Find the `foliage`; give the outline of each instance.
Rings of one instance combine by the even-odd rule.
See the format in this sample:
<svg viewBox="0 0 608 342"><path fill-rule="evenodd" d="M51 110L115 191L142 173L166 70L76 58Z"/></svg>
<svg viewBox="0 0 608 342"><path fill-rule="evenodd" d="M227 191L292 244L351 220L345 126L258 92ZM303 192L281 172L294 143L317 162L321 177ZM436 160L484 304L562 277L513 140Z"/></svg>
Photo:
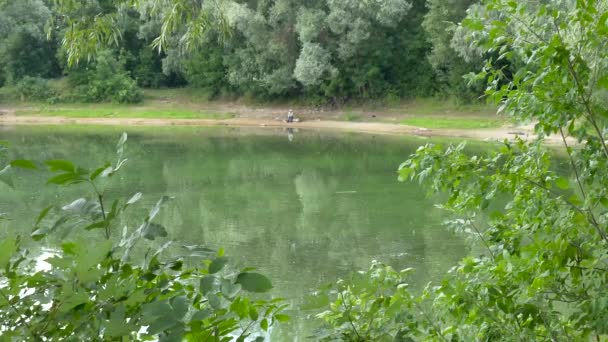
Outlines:
<svg viewBox="0 0 608 342"><path fill-rule="evenodd" d="M440 90L444 93L456 96L467 102L482 94L481 81L472 88L468 86L463 76L471 72L480 72L481 56L473 60L468 61L457 54L460 49L454 36L459 23L466 15L466 10L475 2L470 0L428 0L427 5L429 9L424 18L422 25L432 46L428 58L437 76L438 80L436 87L445 88Z"/></svg>
<svg viewBox="0 0 608 342"><path fill-rule="evenodd" d="M411 272L409 268L398 273L389 266L374 262L367 272L354 273L349 280L340 280L334 288L326 294L317 295L313 300L321 303L330 300L329 309L317 315L333 327L321 329L314 336L320 341L404 341L410 329L407 322L411 322L411 315L406 310L412 310L417 304L412 296L407 290L406 275Z"/></svg>
<svg viewBox="0 0 608 342"><path fill-rule="evenodd" d="M62 20L66 21L65 39L63 46L67 53L67 57L70 65L74 65L84 58L90 59L111 45L117 46L123 33L119 24L121 17L128 11L135 11L143 17L157 18L161 21L159 33L152 44L160 50L166 48L174 34L179 35L179 39L189 46L196 46L211 28L221 31L223 35L229 35L226 19L221 10L221 2L197 1L198 5L194 5L188 0L134 0L130 1L120 0L106 1L98 0L83 2L77 2L70 0L56 0L56 5L59 11L63 13Z"/></svg>
<svg viewBox="0 0 608 342"><path fill-rule="evenodd" d="M191 53L184 61L183 68L184 75L189 85L200 89L211 97L215 96L222 92L227 85L226 79L227 71L223 63L223 51L218 47L209 46L209 48Z"/></svg>
<svg viewBox="0 0 608 342"><path fill-rule="evenodd" d="M132 72L133 77L136 81L138 86L146 88L159 88L167 84L167 76L162 73L162 63L161 56L150 48L144 47L139 52L137 63L136 63Z"/></svg>
<svg viewBox="0 0 608 342"><path fill-rule="evenodd" d="M53 205L43 210L37 219L31 236L34 241L46 240L43 245L29 243L25 237L6 237L1 242L0 263L1 267L0 305L1 337L25 340L97 339L102 340L128 339L133 340L230 340L243 341L247 338L262 340L264 331L274 324L289 318L280 313L285 306L279 300L253 300L243 295L247 292L266 292L273 287L265 276L248 269L236 273L228 264L229 259L220 251L214 256L212 251L200 246L172 246L171 242L156 244L150 242L167 236L165 228L153 221L170 198L161 198L136 229L129 229L124 220L127 209L135 205L144 196L139 192L129 198L113 200L110 206L102 187L127 163L123 156L126 133L119 140L117 161L113 164L108 163L96 169L88 170L64 160L51 160L44 162L55 175L47 182L65 186L87 183L92 190L92 198L80 198L62 206ZM38 165L24 160L12 161L10 166L37 170ZM65 237L58 242L52 237L62 232ZM170 258L161 258L167 251L172 251ZM148 247L142 246L148 240Z"/></svg>
<svg viewBox="0 0 608 342"><path fill-rule="evenodd" d="M394 99L433 95L437 90L460 94L466 87L461 76L474 69L471 64L462 63L450 68L450 77L444 77L442 68L433 68L426 57L434 44L449 44L450 32L441 34L441 39L429 39L421 24L428 10L424 0L396 0L380 2L317 0L304 3L292 0L264 1L200 1L194 11L187 11L191 6L182 0L160 1L155 0L123 1L90 2L87 6L58 0L58 17L63 25L72 25L57 33L63 34L66 57L72 65L82 60L94 59L103 49L126 50L134 57L127 67L142 86L157 86L158 61L149 55L149 44L162 49L162 65L166 76L180 75L191 85L212 96L223 93L260 99L278 99L302 95L314 102L340 104L353 99ZM449 19L456 21L462 17L468 3L463 2ZM448 20L441 16L433 16L438 21ZM133 27L139 27L136 40ZM424 27L437 27L430 23Z"/></svg>
<svg viewBox="0 0 608 342"><path fill-rule="evenodd" d="M15 83L25 76L53 77L59 75L59 67L57 61L54 57L56 49L56 41L47 41L44 31L44 25L51 16L51 10L42 0L25 0L23 1L12 1L0 7L0 85L4 84L3 80L10 84Z"/></svg>
<svg viewBox="0 0 608 342"><path fill-rule="evenodd" d="M100 102L110 100L117 103L135 103L140 102L143 98L143 94L137 86L136 82L130 77L124 69L123 63L115 58L110 51L105 51L99 55L96 61L88 67L81 67L71 75L70 81L75 88L74 90L76 99L85 102Z"/></svg>
<svg viewBox="0 0 608 342"><path fill-rule="evenodd" d="M38 77L34 77L26 76L18 82L15 87L18 95L22 101L26 101L46 100L53 96L53 92L49 86L48 81Z"/></svg>
<svg viewBox="0 0 608 342"><path fill-rule="evenodd" d="M607 314L608 286L608 193L605 186L608 182L604 92L608 86L607 54L605 47L608 42L608 4L603 1L557 1L539 4L501 0L487 0L464 20L461 32L473 50L481 49L487 59L483 70L475 78L488 80L487 96L503 104L502 109L520 120L536 120L537 141L506 141L498 151L471 156L464 152L464 144L444 148L431 144L423 146L399 168L400 180L411 179L428 185L432 192L447 194L447 200L440 206L456 216L450 225L472 239L476 253L462 260L438 286L428 288L415 300L421 303L417 309L403 303L400 312L412 315L413 319L404 321L402 326L411 327L404 340L537 340L568 341L605 340L608 336ZM555 172L561 162L543 146L543 136L558 133L563 139L563 150L569 172L565 174ZM337 340L358 340L355 333L342 323L350 313L348 306L324 317L341 335ZM380 316L386 325L388 334L398 340L399 335L391 332L393 315ZM368 293L359 291L348 303L369 302ZM339 289L354 287L342 284ZM505 62L516 69L505 68Z"/></svg>

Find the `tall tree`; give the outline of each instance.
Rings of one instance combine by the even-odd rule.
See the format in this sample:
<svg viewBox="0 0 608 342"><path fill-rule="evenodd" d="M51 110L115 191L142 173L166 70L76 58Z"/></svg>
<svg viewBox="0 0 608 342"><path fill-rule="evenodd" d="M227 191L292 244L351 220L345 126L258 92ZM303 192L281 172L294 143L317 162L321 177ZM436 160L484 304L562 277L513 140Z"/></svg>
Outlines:
<svg viewBox="0 0 608 342"><path fill-rule="evenodd" d="M482 91L481 87L470 88L463 76L469 72L480 72L481 55L473 60L466 60L458 54L458 40L454 36L459 23L464 19L468 8L478 1L468 0L427 0L428 11L424 17L422 25L432 46L432 50L428 58L437 75L437 86L441 92L470 100L480 95Z"/></svg>
<svg viewBox="0 0 608 342"><path fill-rule="evenodd" d="M55 56L56 46L55 42L46 40L45 27L52 14L50 10L42 0L24 0L22 1L13 1L0 4L0 68L2 72L1 78L9 82L15 82L25 76L34 76L49 77L57 75L60 71Z"/></svg>

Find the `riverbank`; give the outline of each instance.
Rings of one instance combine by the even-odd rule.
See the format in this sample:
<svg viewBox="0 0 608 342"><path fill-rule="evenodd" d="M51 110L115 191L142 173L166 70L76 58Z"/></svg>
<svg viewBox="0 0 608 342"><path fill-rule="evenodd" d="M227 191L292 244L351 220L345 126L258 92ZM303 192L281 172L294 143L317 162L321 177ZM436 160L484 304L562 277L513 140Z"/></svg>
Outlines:
<svg viewBox="0 0 608 342"><path fill-rule="evenodd" d="M338 108L307 107L291 103L265 104L254 104L241 101L207 101L199 98L193 89L169 89L165 90L146 90L144 103L138 105L94 104L69 104L17 103L0 105L0 125L66 125L71 124L88 125L206 126L298 128L305 129L346 131L377 134L412 135L431 137L450 137L490 141L512 139L517 136L527 139L534 136L532 127L515 126L505 117L498 116L494 107L483 104L459 105L453 101L433 99L421 99L386 105L371 104ZM284 122L286 111L292 107L301 122L289 123Z"/></svg>
<svg viewBox="0 0 608 342"><path fill-rule="evenodd" d="M413 135L429 137L444 137L463 138L490 141L512 139L518 136L525 139L533 137L533 133L530 127L506 127L487 129L455 129L451 128L437 129L431 129L399 124L366 122L349 122L329 120L316 120L293 123L287 123L282 121L251 118L214 119L189 119L141 118L73 118L54 116L29 116L5 114L0 117L0 125L113 125L136 126L210 126L288 128L324 130L335 130L377 134L406 135ZM550 137L549 142L559 142L559 140Z"/></svg>

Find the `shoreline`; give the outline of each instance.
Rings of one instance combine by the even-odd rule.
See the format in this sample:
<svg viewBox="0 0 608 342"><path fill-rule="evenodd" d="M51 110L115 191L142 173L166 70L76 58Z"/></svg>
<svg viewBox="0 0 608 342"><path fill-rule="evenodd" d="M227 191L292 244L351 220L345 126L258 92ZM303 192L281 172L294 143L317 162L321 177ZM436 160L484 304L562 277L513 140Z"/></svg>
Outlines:
<svg viewBox="0 0 608 342"><path fill-rule="evenodd" d="M365 122L354 122L327 120L314 120L291 123L274 120L251 118L214 119L177 119L155 118L72 118L57 116L32 116L0 115L0 126L23 125L97 125L130 126L208 126L274 128L290 128L320 130L345 131L372 134L403 135L430 137L464 138L485 141L501 141L518 137L528 140L537 137L529 127L510 127L479 129L430 129L400 124ZM561 143L560 137L546 137L548 143Z"/></svg>

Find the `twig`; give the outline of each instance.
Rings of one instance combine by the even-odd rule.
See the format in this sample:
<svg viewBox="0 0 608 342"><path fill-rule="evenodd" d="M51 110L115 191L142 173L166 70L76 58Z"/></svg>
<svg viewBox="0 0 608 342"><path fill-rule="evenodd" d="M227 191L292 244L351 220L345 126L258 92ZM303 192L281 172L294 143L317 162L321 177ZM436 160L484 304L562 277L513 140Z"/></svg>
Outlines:
<svg viewBox="0 0 608 342"><path fill-rule="evenodd" d="M543 185L528 178L524 178L527 182L540 188L556 196L567 204L576 211L586 216L589 223L595 227L598 233L602 239L608 242L608 238L605 233L599 225L598 223L592 215L590 216L588 211L580 208L566 198L565 198L560 194L555 192L554 190L550 189Z"/></svg>
<svg viewBox="0 0 608 342"><path fill-rule="evenodd" d="M21 316L25 316L17 309L7 296L1 288L0 290L0 294L7 302L13 311L21 318ZM27 328L29 333L37 340L41 340L41 339L33 330L27 321L26 319L23 319L23 322L26 327Z"/></svg>
<svg viewBox="0 0 608 342"><path fill-rule="evenodd" d="M340 294L342 298L342 304L346 312L348 320L353 330L357 336L360 341L364 341L354 324L350 315L350 310L351 312L352 307L347 307L346 305L346 301L344 295L345 294L341 291L340 290Z"/></svg>
<svg viewBox="0 0 608 342"><path fill-rule="evenodd" d="M578 184L582 194L583 198L587 199L586 198L586 194L581 181L580 178L579 173L573 158L569 147L567 143L565 135L562 127L559 128L563 143L566 148L567 154L568 154L571 165L576 177L577 183Z"/></svg>
<svg viewBox="0 0 608 342"><path fill-rule="evenodd" d="M469 223L477 233L479 237L479 238L484 244L492 257L492 259L495 259L495 256L490 247L488 243L478 228L471 219L469 219Z"/></svg>

